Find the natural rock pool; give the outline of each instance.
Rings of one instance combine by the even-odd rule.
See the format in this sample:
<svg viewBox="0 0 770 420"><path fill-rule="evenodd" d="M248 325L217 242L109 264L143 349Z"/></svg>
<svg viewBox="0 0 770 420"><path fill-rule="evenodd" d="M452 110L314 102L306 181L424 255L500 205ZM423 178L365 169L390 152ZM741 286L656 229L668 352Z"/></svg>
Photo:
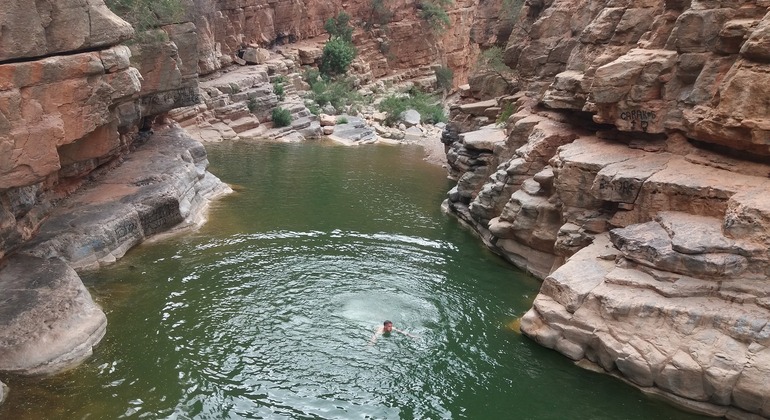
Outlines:
<svg viewBox="0 0 770 420"><path fill-rule="evenodd" d="M1 419L224 418L312 419L340 418L409 419L467 418L472 419L675 419L698 418L651 398L613 378L577 368L568 359L517 334L513 324L530 306L541 283L518 271L485 249L478 238L440 211L440 204L450 186L444 169L423 162L421 148L401 146L344 147L325 143L281 144L230 143L208 146L212 172L237 190L211 208L210 221L198 231L143 244L110 268L82 276L109 319L107 334L90 360L75 370L46 379L8 379L12 392L0 411ZM418 339L396 334L370 342L373 330L387 318Z"/></svg>

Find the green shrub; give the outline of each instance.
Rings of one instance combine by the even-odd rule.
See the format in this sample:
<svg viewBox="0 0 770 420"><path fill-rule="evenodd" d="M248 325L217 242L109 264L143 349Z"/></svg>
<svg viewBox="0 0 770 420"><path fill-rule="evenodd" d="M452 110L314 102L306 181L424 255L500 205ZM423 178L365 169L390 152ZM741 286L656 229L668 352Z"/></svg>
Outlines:
<svg viewBox="0 0 770 420"><path fill-rule="evenodd" d="M346 12L340 12L336 18L330 18L324 23L324 28L330 35L330 40L334 38L339 38L347 42L352 43L352 38L353 28L349 25L350 17Z"/></svg>
<svg viewBox="0 0 770 420"><path fill-rule="evenodd" d="M445 7L452 4L452 0L422 0L417 3L418 11L418 16L428 23L433 30L440 33L450 26L451 22L449 17L445 9Z"/></svg>
<svg viewBox="0 0 770 420"><path fill-rule="evenodd" d="M328 81L321 79L317 79L311 86L311 92L309 97L320 107L330 104L338 111L343 110L346 106L353 105L363 102L363 98L355 89L351 81L347 79Z"/></svg>
<svg viewBox="0 0 770 420"><path fill-rule="evenodd" d="M230 83L229 85L231 89L232 93L239 93L241 90L241 86L235 83Z"/></svg>
<svg viewBox="0 0 770 420"><path fill-rule="evenodd" d="M346 124L349 122L347 118L343 116L337 117L336 124Z"/></svg>
<svg viewBox="0 0 770 420"><path fill-rule="evenodd" d="M500 126L504 126L507 122L508 118L513 114L514 108L512 103L508 103L502 108L501 112L496 120L496 125Z"/></svg>
<svg viewBox="0 0 770 420"><path fill-rule="evenodd" d="M318 116L321 112L320 106L315 102L311 100L305 102L306 107L313 115Z"/></svg>
<svg viewBox="0 0 770 420"><path fill-rule="evenodd" d="M353 44L340 38L335 37L326 43L324 47L319 68L322 74L329 76L334 76L344 74L352 62L356 55L356 50Z"/></svg>
<svg viewBox="0 0 770 420"><path fill-rule="evenodd" d="M249 110L251 113L255 113L257 110L258 105L255 97L252 97L248 99L247 106Z"/></svg>
<svg viewBox="0 0 770 420"><path fill-rule="evenodd" d="M420 113L422 121L433 124L447 120L441 102L437 99L423 93L418 92L414 92L404 96L398 96L392 95L386 98L379 104L378 109L387 114L385 121L386 125L392 125L399 120L401 114L408 109L414 109Z"/></svg>
<svg viewBox="0 0 770 420"><path fill-rule="evenodd" d="M306 69L305 70L303 74L303 80L309 84L312 85L320 80L321 76L321 75L320 71L314 68L311 67Z"/></svg>
<svg viewBox="0 0 770 420"><path fill-rule="evenodd" d="M277 96L280 101L283 101L285 98L285 91L284 86L281 82L277 80L273 82L273 90L274 92Z"/></svg>
<svg viewBox="0 0 770 420"><path fill-rule="evenodd" d="M275 127L285 127L290 125L292 121L292 116L290 111L284 108L280 107L275 107L272 112L272 120Z"/></svg>
<svg viewBox="0 0 770 420"><path fill-rule="evenodd" d="M443 66L435 69L435 74L437 82L437 87L442 90L447 92L451 90L453 85L453 72L449 67Z"/></svg>
<svg viewBox="0 0 770 420"><path fill-rule="evenodd" d="M181 0L105 0L107 7L116 14L131 24L136 31L136 39L141 42L151 40L152 34L148 33L151 29L160 27L164 23L176 22L184 16L185 12L185 6Z"/></svg>

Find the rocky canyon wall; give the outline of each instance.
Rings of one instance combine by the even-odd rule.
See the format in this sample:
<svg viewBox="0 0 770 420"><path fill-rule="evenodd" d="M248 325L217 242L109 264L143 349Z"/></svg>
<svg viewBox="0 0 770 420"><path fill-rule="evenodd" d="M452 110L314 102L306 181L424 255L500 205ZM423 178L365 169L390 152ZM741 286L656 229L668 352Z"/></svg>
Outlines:
<svg viewBox="0 0 770 420"><path fill-rule="evenodd" d="M322 2L287 0L180 0L181 10L167 13L152 7L154 23L139 32L109 10L102 0L9 0L0 9L0 249L0 289L9 296L0 303L0 372L27 375L50 374L70 367L88 357L105 332L107 318L82 285L76 271L107 265L148 237L182 223L198 221L207 201L228 189L208 172L205 150L166 118L170 110L197 105L208 92L199 86L199 76L208 74L210 79L228 71L227 66L244 63L241 57L246 47L274 48L274 53L289 44L324 35L323 23L343 10L352 15L360 55L356 70L363 82L404 71L410 78L430 71L439 64L454 68L456 84L464 80L471 68L479 46L499 42L505 29L495 18L501 2L456 1L448 10L451 23L445 32L433 32L419 16L416 1L396 0L388 3L394 14L387 26L375 25L368 31L362 29L371 12L371 2L365 0ZM0 382L0 400L6 389Z"/></svg>
<svg viewBox="0 0 770 420"><path fill-rule="evenodd" d="M0 212L0 288L4 297L0 305L0 372L27 375L52 374L82 362L104 335L107 319L83 285L76 271L113 262L130 248L148 237L186 221L197 222L208 200L227 191L227 187L206 171L207 162L204 148L181 133L162 125L163 115L173 108L198 103L197 32L193 24L184 20L162 21L143 38L134 38L135 30L107 8L102 0L72 0L50 1L10 0L0 9Z"/></svg>
<svg viewBox="0 0 770 420"><path fill-rule="evenodd" d="M195 0L196 24L199 31L199 74L206 75L235 62L241 48L250 45L269 48L318 37L327 37L324 27L325 21L343 11L352 16L351 23L356 29L355 40L363 62L372 69L372 78L379 78L389 73L437 65L445 65L454 69L457 83L462 83L474 66L479 47L506 40L510 26L498 19L502 1L480 2L472 0L459 0L448 6L447 10L451 23L445 31L433 31L418 15L418 2L413 0L392 0L383 2L392 14L386 22L372 24L370 30L364 30L373 18L372 0L331 1L323 2L281 0L277 1L255 0L225 1L207 0Z"/></svg>
<svg viewBox="0 0 770 420"><path fill-rule="evenodd" d="M770 101L769 15L767 2L554 0L525 2L505 50L504 60L514 73L519 91L513 95L454 107L452 124L445 136L452 176L459 180L446 202L447 209L472 226L493 250L544 281L532 308L522 317L521 331L541 344L582 363L593 364L642 388L708 414L740 418L755 415L770 417L770 200ZM489 124L505 109L512 111L504 130Z"/></svg>

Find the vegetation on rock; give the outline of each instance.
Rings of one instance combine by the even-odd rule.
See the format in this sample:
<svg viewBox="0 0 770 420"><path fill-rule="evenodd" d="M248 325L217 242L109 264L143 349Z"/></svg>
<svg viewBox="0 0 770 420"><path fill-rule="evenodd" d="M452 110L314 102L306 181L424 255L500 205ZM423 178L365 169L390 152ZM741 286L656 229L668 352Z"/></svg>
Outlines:
<svg viewBox="0 0 770 420"><path fill-rule="evenodd" d="M334 38L339 38L347 42L352 42L352 37L353 29L349 23L351 18L346 12L340 12L336 17L330 18L324 23L324 28L330 35L330 40Z"/></svg>
<svg viewBox="0 0 770 420"><path fill-rule="evenodd" d="M320 108L327 105L331 105L338 113L351 106L362 103L364 99L356 90L351 79L343 79L333 80L320 74L314 70L307 70L304 76L305 81L312 87L308 97L312 103L306 104L311 112L315 114L320 113Z"/></svg>
<svg viewBox="0 0 770 420"><path fill-rule="evenodd" d="M453 72L448 66L442 66L435 69L435 74L437 82L437 88L446 92L451 91L453 84L453 79L454 77Z"/></svg>
<svg viewBox="0 0 770 420"><path fill-rule="evenodd" d="M292 121L292 116L289 110L281 107L273 108L272 115L272 120L275 127L285 127L290 125Z"/></svg>
<svg viewBox="0 0 770 420"><path fill-rule="evenodd" d="M164 23L173 22L178 20L185 14L185 7L182 0L104 0L109 9L133 26L136 32L136 38L141 42L153 37L148 31L159 27Z"/></svg>
<svg viewBox="0 0 770 420"><path fill-rule="evenodd" d="M515 86L513 70L505 64L503 57L504 50L496 45L482 52L476 66L476 71L480 73L490 73L495 75L504 81L509 90L513 89Z"/></svg>
<svg viewBox="0 0 770 420"><path fill-rule="evenodd" d="M387 4L389 0L371 0L370 11L369 16L364 23L364 30L371 31L375 25L385 26L389 24L393 17L394 13Z"/></svg>
<svg viewBox="0 0 770 420"><path fill-rule="evenodd" d="M274 92L280 101L283 101L285 98L285 92L284 83L286 83L286 79L282 76L277 76L272 83L273 89Z"/></svg>
<svg viewBox="0 0 770 420"><path fill-rule="evenodd" d="M505 126L510 116L513 115L514 107L512 103L507 103L502 109L496 120L496 125L501 126L499 127Z"/></svg>
<svg viewBox="0 0 770 420"><path fill-rule="evenodd" d="M453 0L422 0L417 2L418 16L429 24L432 29L437 32L442 32L450 26L451 22L446 10L446 7L452 4Z"/></svg>
<svg viewBox="0 0 770 420"><path fill-rule="evenodd" d="M524 0L503 0L503 6L501 10L501 18L515 21L517 19L522 7L524 3Z"/></svg>
<svg viewBox="0 0 770 420"><path fill-rule="evenodd" d="M413 109L419 112L422 120L427 123L433 124L446 121L446 116L440 100L424 93L415 91L404 95L392 95L382 100L378 106L379 111L387 113L385 124L392 125L397 122L403 112L409 109Z"/></svg>
<svg viewBox="0 0 770 420"><path fill-rule="evenodd" d="M324 75L333 76L344 74L355 57L357 53L356 49L352 42L352 35L353 29L349 24L350 16L342 12L335 18L331 18L326 21L324 27L330 35L330 39L324 47L319 68Z"/></svg>
<svg viewBox="0 0 770 420"><path fill-rule="evenodd" d="M324 75L333 76L344 74L352 62L356 55L356 50L353 44L340 38L332 38L324 47L320 65L319 68Z"/></svg>

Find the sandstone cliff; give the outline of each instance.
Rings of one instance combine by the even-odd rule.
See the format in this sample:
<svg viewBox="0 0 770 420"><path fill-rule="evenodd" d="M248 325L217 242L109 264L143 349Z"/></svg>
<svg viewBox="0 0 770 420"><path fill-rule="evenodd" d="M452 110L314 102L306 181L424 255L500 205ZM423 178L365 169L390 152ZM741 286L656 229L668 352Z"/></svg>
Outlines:
<svg viewBox="0 0 770 420"><path fill-rule="evenodd" d="M152 36L122 46L135 33L130 25L113 14L101 0L30 1L10 0L0 11L0 244L0 289L5 294L0 306L0 371L26 375L50 374L66 369L84 360L104 334L107 320L74 271L112 262L130 248L150 236L186 221L192 223L200 219L208 201L228 188L206 171L206 150L183 134L158 126L167 110L198 103L197 54L197 33L192 22L163 20Z"/></svg>
<svg viewBox="0 0 770 420"><path fill-rule="evenodd" d="M590 362L637 385L713 415L745 416L749 413L770 417L770 286L770 234L770 178L770 120L767 42L767 2L623 2L555 0L525 2L505 50L505 61L514 72L520 91L513 95L454 108L452 128L445 134L452 174L459 182L450 193L446 208L474 227L492 249L545 281L530 311L522 319L522 331L544 346L552 348L577 361ZM506 108L514 111L503 130L489 123Z"/></svg>

